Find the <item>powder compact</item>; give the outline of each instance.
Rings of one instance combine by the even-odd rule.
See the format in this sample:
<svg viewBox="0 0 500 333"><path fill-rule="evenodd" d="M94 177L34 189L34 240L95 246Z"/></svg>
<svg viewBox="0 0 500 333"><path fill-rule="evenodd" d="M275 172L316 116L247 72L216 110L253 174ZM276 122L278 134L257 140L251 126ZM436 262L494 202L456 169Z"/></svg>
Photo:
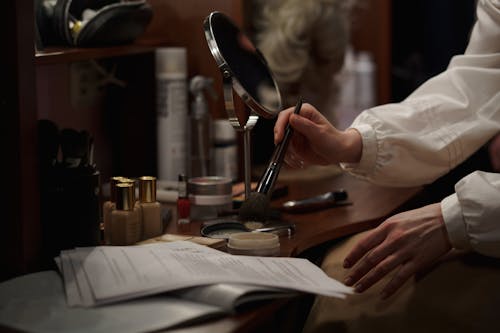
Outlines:
<svg viewBox="0 0 500 333"><path fill-rule="evenodd" d="M203 223L201 230L201 235L206 237L213 238L224 239L228 240L232 234L245 232L249 233L256 232L254 233L262 232L275 234L279 236L284 235L292 235L295 231L295 226L294 224L277 221L260 222L256 221L248 221L244 222L231 219L223 219L219 220L211 221Z"/></svg>

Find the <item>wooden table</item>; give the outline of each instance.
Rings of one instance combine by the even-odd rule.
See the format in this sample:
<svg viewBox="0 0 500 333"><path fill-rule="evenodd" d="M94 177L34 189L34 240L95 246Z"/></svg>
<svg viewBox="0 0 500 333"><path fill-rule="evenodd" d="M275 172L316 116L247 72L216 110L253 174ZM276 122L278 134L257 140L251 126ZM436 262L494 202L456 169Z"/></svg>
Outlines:
<svg viewBox="0 0 500 333"><path fill-rule="evenodd" d="M308 181L292 181L288 183L288 194L271 204L277 207L285 201L292 199L300 199L337 189L345 189L352 204L304 214L283 214L282 219L296 224L296 231L293 235L280 237L281 251L281 256L303 256L309 250L333 240L374 227L405 205L421 191L421 187L409 188L390 188L377 186L355 178L347 174L343 174L323 179ZM210 332L237 332L290 331L290 327L279 330L290 317L289 312L283 309L290 305L285 301L281 300L264 305L256 309L225 318L200 324L168 331L181 333ZM187 229L177 230L175 213L167 229L167 233L176 233L200 235L201 222L193 221Z"/></svg>

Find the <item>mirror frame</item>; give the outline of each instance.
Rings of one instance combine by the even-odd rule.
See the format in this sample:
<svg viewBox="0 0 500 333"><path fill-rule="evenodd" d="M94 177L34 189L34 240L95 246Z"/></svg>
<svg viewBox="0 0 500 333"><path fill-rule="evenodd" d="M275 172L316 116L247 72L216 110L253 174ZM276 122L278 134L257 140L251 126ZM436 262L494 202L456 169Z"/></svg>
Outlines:
<svg viewBox="0 0 500 333"><path fill-rule="evenodd" d="M210 14L204 21L204 30L206 39L210 50L222 74L223 80L223 87L226 111L228 115L229 121L236 130L247 130L253 128L259 116L269 119L275 118L282 109L282 100L278 85L272 73L269 68L265 59L257 48L255 54L258 60L266 67L273 82L279 101L279 106L276 111L268 109L261 104L252 96L247 92L233 72L220 50L212 28L212 21L218 16L222 17L239 30L236 24L227 16L219 12L215 11ZM235 112L233 94L233 89L250 109L252 112L245 124L241 124Z"/></svg>

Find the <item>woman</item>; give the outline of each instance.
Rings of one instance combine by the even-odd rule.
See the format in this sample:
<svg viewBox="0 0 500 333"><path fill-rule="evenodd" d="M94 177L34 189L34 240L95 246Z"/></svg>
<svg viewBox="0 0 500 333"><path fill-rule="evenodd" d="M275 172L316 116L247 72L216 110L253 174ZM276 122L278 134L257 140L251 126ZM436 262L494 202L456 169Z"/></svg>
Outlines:
<svg viewBox="0 0 500 333"><path fill-rule="evenodd" d="M275 143L282 139L285 125L289 122L295 131L287 157L287 163L296 167L311 164L332 164L340 162L343 168L357 176L379 184L390 186L411 186L431 183L457 166L500 132L500 2L496 0L479 0L477 7L477 19L465 54L453 58L445 72L427 81L401 103L385 105L364 111L345 132L337 130L311 105L304 106L300 115L291 115L291 109L281 113L275 127ZM347 252L343 261L345 272L345 283L361 293L382 280L383 284L379 291L383 299L389 298L411 277L449 254L451 249L471 251L493 257L500 258L500 174L475 171L462 179L455 185L455 192L439 202L393 216L373 230L358 238Z"/></svg>

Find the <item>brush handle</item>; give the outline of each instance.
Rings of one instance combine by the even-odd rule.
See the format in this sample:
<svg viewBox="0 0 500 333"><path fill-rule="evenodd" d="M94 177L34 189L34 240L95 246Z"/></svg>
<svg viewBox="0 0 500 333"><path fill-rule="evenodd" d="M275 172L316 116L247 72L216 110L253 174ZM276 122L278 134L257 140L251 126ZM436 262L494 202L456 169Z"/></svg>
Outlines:
<svg viewBox="0 0 500 333"><path fill-rule="evenodd" d="M268 195L271 193L279 174L290 139L293 133L293 130L289 124L287 124L284 136L282 141L276 145L269 163L263 175L260 180L256 190L258 193L262 193ZM303 102L300 97L294 109L294 114L299 114Z"/></svg>
<svg viewBox="0 0 500 333"><path fill-rule="evenodd" d="M287 213L302 213L309 212L332 207L351 204L348 200L348 195L345 190L341 189L341 190L332 191L308 198L300 200L294 200L283 203L281 210Z"/></svg>

